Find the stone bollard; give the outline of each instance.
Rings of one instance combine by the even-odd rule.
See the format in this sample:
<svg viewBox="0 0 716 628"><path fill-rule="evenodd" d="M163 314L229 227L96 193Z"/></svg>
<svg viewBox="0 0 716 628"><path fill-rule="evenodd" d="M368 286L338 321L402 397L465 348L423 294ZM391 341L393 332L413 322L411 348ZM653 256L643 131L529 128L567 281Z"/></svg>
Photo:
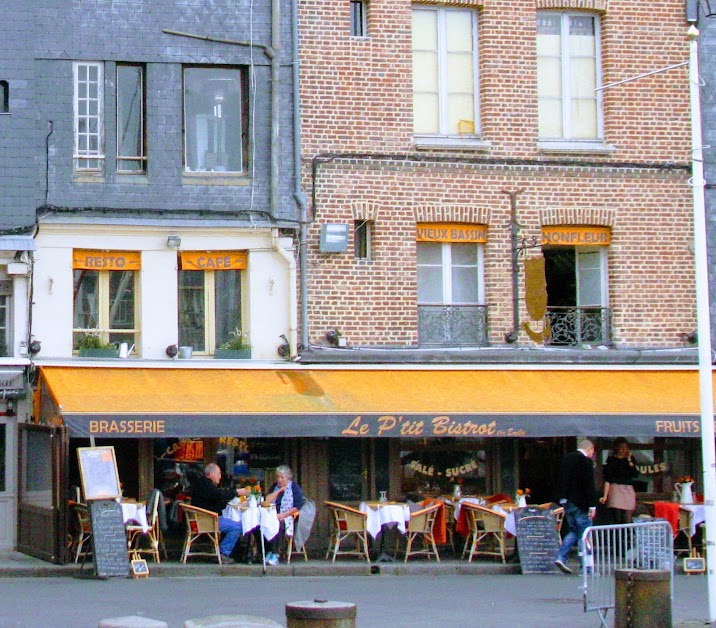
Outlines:
<svg viewBox="0 0 716 628"><path fill-rule="evenodd" d="M109 618L100 620L99 624L99 628L168 628L168 624L166 622L145 617L139 616L126 616L122 617Z"/></svg>
<svg viewBox="0 0 716 628"><path fill-rule="evenodd" d="M615 628L672 628L671 588L671 573L666 570L639 570L621 569L615 571Z"/></svg>
<svg viewBox="0 0 716 628"><path fill-rule="evenodd" d="M316 599L312 601L299 601L286 604L285 609L287 624L287 628L355 628L357 611L355 604L345 602Z"/></svg>

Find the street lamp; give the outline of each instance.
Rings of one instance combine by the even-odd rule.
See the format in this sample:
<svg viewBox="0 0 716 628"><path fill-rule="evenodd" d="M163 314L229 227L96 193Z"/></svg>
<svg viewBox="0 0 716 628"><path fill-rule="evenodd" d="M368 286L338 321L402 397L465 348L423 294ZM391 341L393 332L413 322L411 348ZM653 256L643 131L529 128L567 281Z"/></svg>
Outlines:
<svg viewBox="0 0 716 628"><path fill-rule="evenodd" d="M690 182L693 192L694 236L694 249L696 284L699 378L701 422L701 436L706 538L706 548L709 612L709 623L716 622L716 512L714 508L716 497L716 449L714 441L714 414L712 356L710 324L706 229L701 116L699 64L698 59L698 43L699 31L692 23L687 33L690 44L689 69L692 141L692 174Z"/></svg>

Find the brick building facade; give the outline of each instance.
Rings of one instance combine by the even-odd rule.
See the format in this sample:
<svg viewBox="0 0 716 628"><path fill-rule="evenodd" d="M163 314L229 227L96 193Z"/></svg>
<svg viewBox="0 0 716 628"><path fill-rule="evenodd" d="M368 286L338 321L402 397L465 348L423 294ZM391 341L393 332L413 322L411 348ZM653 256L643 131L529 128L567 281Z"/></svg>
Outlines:
<svg viewBox="0 0 716 628"><path fill-rule="evenodd" d="M689 104L685 66L603 90L599 128L590 141L552 141L540 136L537 17L562 15L595 17L599 87L688 59L683 1L663 2L646 12L629 2L570 1L420 2L373 0L359 3L366 13L364 36L351 35L351 3L300 2L303 183L314 199L308 246L309 335L311 343L322 343L325 331L338 327L351 345L420 346L416 260L416 225L435 222L482 224L487 230L481 279L488 319L487 344L500 345L512 328L510 192L516 192L516 216L521 238L540 241L544 226L600 226L609 228L605 305L611 313L611 334L605 344L618 348L686 346L684 338L695 326L689 161ZM414 131L414 82L422 67L412 62L416 13L472 16L476 84L474 133L421 135ZM370 221L371 259L356 259L352 236L345 253L321 253L319 243L321 225L342 222L353 228L364 220ZM524 303L524 269L520 268L520 321L529 320ZM526 250L520 259L540 255L539 247ZM532 344L523 332L516 344Z"/></svg>

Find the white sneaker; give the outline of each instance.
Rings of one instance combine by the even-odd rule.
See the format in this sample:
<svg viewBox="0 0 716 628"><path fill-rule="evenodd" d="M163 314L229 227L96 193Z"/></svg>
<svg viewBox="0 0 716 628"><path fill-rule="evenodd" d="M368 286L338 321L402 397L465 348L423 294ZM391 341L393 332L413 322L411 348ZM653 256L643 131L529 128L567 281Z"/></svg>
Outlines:
<svg viewBox="0 0 716 628"><path fill-rule="evenodd" d="M274 566L278 564L279 562L279 556L273 553L269 553L266 558L266 562L270 565Z"/></svg>

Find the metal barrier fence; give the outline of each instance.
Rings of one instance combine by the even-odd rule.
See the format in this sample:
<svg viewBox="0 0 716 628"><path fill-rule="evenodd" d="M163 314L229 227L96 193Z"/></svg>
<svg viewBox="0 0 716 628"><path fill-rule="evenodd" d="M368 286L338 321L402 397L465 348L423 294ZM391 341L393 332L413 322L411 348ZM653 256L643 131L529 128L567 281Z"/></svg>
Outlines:
<svg viewBox="0 0 716 628"><path fill-rule="evenodd" d="M630 524L588 527L583 536L583 574L584 612L597 611L603 627L607 627L606 618L607 611L615 607L615 571L619 569L650 570L668 570L671 574L671 582L670 589L673 593L674 556L673 551L673 531L668 521L653 519Z"/></svg>

